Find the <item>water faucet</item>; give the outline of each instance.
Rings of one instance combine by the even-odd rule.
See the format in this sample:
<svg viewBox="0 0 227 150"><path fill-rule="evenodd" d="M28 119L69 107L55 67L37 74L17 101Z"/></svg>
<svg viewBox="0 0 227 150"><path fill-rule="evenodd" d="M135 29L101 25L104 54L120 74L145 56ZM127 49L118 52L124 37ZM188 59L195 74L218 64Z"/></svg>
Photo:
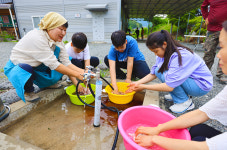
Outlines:
<svg viewBox="0 0 227 150"><path fill-rule="evenodd" d="M86 66L86 67L88 70L88 72L83 74L83 78L84 76L83 80L87 80L88 84L92 78L93 77L97 76L91 72L91 69L95 68L92 66Z"/></svg>
<svg viewBox="0 0 227 150"><path fill-rule="evenodd" d="M86 66L87 69L91 71L94 67L92 66Z"/></svg>

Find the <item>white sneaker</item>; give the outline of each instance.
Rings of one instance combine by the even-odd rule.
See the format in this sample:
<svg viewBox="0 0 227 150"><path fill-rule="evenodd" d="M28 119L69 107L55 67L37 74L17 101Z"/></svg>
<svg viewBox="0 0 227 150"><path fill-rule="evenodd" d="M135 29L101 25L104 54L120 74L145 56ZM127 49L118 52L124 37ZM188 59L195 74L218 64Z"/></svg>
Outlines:
<svg viewBox="0 0 227 150"><path fill-rule="evenodd" d="M66 82L69 84L73 83L72 82L69 77L68 79L67 77Z"/></svg>
<svg viewBox="0 0 227 150"><path fill-rule="evenodd" d="M190 110L194 109L195 106L191 99L189 99L183 103L177 103L169 107L170 110L175 113L182 113L188 110Z"/></svg>
<svg viewBox="0 0 227 150"><path fill-rule="evenodd" d="M165 95L164 94L164 99L168 101L173 101L173 99L171 95L169 94Z"/></svg>
<svg viewBox="0 0 227 150"><path fill-rule="evenodd" d="M48 87L46 88L51 89L59 89L63 86L59 83L57 83Z"/></svg>

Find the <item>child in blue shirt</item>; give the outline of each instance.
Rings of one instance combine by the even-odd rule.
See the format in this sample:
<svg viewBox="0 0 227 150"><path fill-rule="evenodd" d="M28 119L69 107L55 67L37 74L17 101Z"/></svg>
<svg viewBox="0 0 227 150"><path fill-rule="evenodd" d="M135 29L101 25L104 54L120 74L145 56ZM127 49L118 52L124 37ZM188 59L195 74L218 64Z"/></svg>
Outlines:
<svg viewBox="0 0 227 150"><path fill-rule="evenodd" d="M112 43L113 44L110 49L109 53L104 59L105 64L110 68L110 73L112 85L114 89L113 93L115 94L119 94L116 82L116 78L121 79L127 79L124 81L131 84L131 80L132 76L140 78L140 79L146 76L150 72L149 68L141 51L139 50L138 45L136 40L130 36L126 36L125 32L120 30L112 33L111 37ZM119 68L122 68L127 69L127 74L126 74Z"/></svg>
<svg viewBox="0 0 227 150"><path fill-rule="evenodd" d="M213 83L213 78L211 73L203 60L199 56L189 49L180 44L173 40L170 34L166 30L162 30L149 35L146 43L147 47L156 55L156 64L152 68L150 74L138 81L130 84L128 92L132 90L138 91L140 90L147 89L157 91L163 91L170 92L170 95L165 96L165 99L171 100L175 103L168 109L175 113L182 113L195 107L192 101L188 96L201 96L206 94L212 89ZM155 79L157 77L160 79L162 83L153 85L147 85L143 84Z"/></svg>

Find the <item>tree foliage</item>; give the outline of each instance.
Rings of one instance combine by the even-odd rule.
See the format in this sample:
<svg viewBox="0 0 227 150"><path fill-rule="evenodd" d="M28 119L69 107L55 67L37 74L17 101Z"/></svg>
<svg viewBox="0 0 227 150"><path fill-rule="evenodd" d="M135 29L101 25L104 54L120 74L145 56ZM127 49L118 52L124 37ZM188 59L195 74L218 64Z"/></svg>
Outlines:
<svg viewBox="0 0 227 150"><path fill-rule="evenodd" d="M128 25L130 29L133 29L138 27L138 28L142 27L142 24L137 22L137 21L129 19L129 21Z"/></svg>
<svg viewBox="0 0 227 150"><path fill-rule="evenodd" d="M172 23L174 25L178 26L179 17L180 17L179 32L180 33L182 33L183 34L186 30L188 22L188 18L191 19L190 20L195 18L197 17L196 15L198 12L198 8L200 7L196 8L190 11L190 12L188 12L181 16L172 15L168 15L168 16L170 23ZM189 13L190 13L190 18L189 17ZM197 22L200 23L201 23L201 21ZM190 27L190 24L189 25Z"/></svg>
<svg viewBox="0 0 227 150"><path fill-rule="evenodd" d="M183 15L181 16L172 15L168 15L167 18L164 19L160 17L153 17L151 21L148 25L148 28L144 27L144 33L145 35L155 31L166 30L170 32L170 29L172 32L172 34L176 34L178 29L178 32L178 37L182 36L182 39L184 39L184 34L191 34L193 33L197 35L206 35L206 31L207 31L205 24L205 23L204 19L201 26L201 24L202 19L201 12L197 11L200 6L199 7L194 9L189 12L187 12ZM135 30L138 26L139 30L141 30L142 24L137 22L134 20L129 20L129 28L131 31L133 37ZM179 18L180 17L179 28L178 28L178 24ZM171 24L173 25L171 30ZM187 28L187 32L186 30Z"/></svg>
<svg viewBox="0 0 227 150"><path fill-rule="evenodd" d="M202 17L203 16L198 16L200 17L196 17L190 20L189 23L189 28L192 34L193 32L197 35L199 35L199 31L200 31L200 35L206 35L206 31L208 31L206 29L205 22L203 19L202 26L201 25ZM201 31L200 30L200 25L201 27Z"/></svg>
<svg viewBox="0 0 227 150"><path fill-rule="evenodd" d="M153 17L151 21L152 22L152 26L148 28L151 29L150 32L152 29L152 33L154 29L155 31L158 27L159 28L160 25L168 24L168 18L164 19L160 17Z"/></svg>

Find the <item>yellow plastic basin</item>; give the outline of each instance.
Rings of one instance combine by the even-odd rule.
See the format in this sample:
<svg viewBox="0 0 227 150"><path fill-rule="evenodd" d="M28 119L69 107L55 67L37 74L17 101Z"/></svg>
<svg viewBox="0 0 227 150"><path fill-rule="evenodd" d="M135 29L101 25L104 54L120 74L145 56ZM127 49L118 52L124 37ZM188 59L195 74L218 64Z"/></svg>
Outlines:
<svg viewBox="0 0 227 150"><path fill-rule="evenodd" d="M75 96L73 93L75 93L76 89L76 86L74 85L72 85L68 87L67 86L66 91L67 95L69 95L71 102L76 105L84 105L79 99L76 94ZM81 95L80 97L85 103L89 104L93 103L95 99L92 94L88 94L90 95ZM93 84L91 84L91 87L94 92L95 92L95 85ZM79 84L82 85L84 87L86 86L82 83ZM88 86L87 88L89 88Z"/></svg>
<svg viewBox="0 0 227 150"><path fill-rule="evenodd" d="M108 93L109 99L110 101L117 104L126 104L132 101L133 97L135 93L135 91L134 91L130 93L128 93L124 95L113 94L112 92L112 88L108 85L105 87L105 91ZM119 92L123 92L123 93L128 89L127 85L128 87L129 83L123 82L117 82L117 84Z"/></svg>

